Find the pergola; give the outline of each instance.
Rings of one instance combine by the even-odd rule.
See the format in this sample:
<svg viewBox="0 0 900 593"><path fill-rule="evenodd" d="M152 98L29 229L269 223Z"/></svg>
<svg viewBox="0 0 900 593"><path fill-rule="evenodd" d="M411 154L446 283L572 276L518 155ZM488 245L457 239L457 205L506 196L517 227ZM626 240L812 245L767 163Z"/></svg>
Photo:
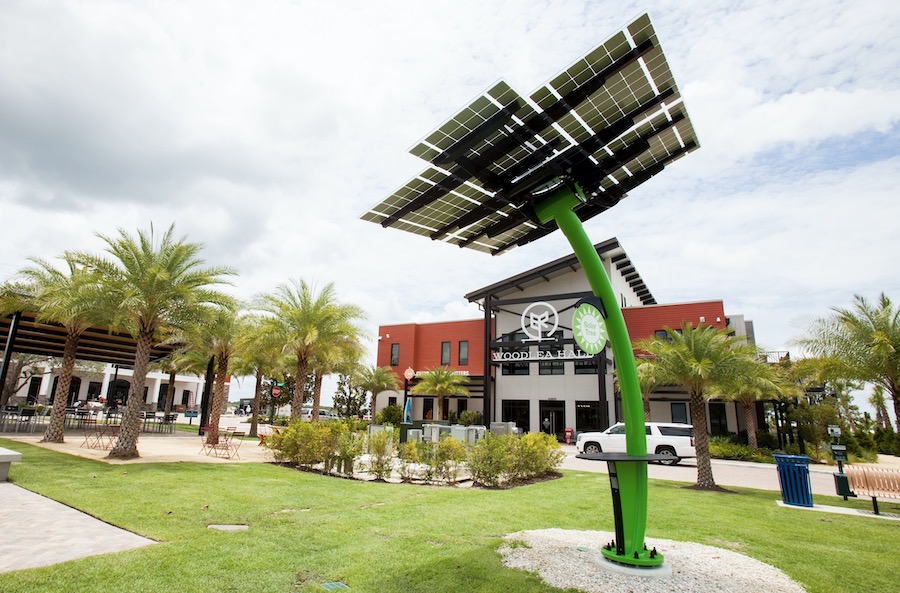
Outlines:
<svg viewBox="0 0 900 593"><path fill-rule="evenodd" d="M5 384L11 358L14 353L28 354L51 357L62 357L66 339L66 331L61 325L38 321L38 316L32 312L18 312L12 315L0 318L0 339L5 346L0 371L0 386ZM111 330L103 327L91 327L81 334L75 359L113 364L122 367L129 367L133 365L136 349L136 341L130 334ZM174 345L156 345L151 348L150 362L156 362L168 356L177 347Z"/></svg>

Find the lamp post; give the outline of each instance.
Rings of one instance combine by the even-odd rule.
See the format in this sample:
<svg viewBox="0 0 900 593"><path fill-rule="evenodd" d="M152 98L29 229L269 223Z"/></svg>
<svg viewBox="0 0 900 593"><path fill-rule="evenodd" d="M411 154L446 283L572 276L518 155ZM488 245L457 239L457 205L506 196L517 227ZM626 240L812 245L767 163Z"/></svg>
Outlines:
<svg viewBox="0 0 900 593"><path fill-rule="evenodd" d="M404 372L404 398L403 402L404 418L404 422L409 421L406 417L406 410L408 394L409 383L415 376L415 371L409 366ZM411 422L411 412L409 420Z"/></svg>

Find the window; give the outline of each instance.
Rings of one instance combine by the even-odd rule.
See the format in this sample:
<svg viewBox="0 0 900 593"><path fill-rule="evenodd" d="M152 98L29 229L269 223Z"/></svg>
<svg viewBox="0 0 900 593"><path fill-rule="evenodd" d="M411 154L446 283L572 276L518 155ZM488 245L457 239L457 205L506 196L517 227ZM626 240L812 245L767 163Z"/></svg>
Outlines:
<svg viewBox="0 0 900 593"><path fill-rule="evenodd" d="M458 348L458 366L464 366L469 364L468 359L468 341L460 341Z"/></svg>
<svg viewBox="0 0 900 593"><path fill-rule="evenodd" d="M693 437L693 429L688 427L675 427L659 426L659 430L661 435L666 436L670 436Z"/></svg>
<svg viewBox="0 0 900 593"><path fill-rule="evenodd" d="M451 342L441 342L441 365L446 366L450 365L450 360L451 356L450 352L451 348Z"/></svg>
<svg viewBox="0 0 900 593"><path fill-rule="evenodd" d="M594 357L574 360L574 371L576 375L591 374L599 374L599 369L600 359L598 355Z"/></svg>
<svg viewBox="0 0 900 593"><path fill-rule="evenodd" d="M457 400L457 414L460 414L468 409L468 403L467 399L463 398L461 398Z"/></svg>
<svg viewBox="0 0 900 593"><path fill-rule="evenodd" d="M93 381L89 383L87 394L87 399L93 401L98 400L101 394L102 386L101 382Z"/></svg>
<svg viewBox="0 0 900 593"><path fill-rule="evenodd" d="M434 398L423 398L423 420L433 420L434 412Z"/></svg>
<svg viewBox="0 0 900 593"><path fill-rule="evenodd" d="M526 432L529 428L530 402L527 400L502 400L502 404L501 417L503 422L515 422L517 427Z"/></svg>
<svg viewBox="0 0 900 593"><path fill-rule="evenodd" d="M664 330L657 330L653 333L657 339L663 340L667 340L670 338L669 337L668 333Z"/></svg>
<svg viewBox="0 0 900 593"><path fill-rule="evenodd" d="M399 360L400 344L396 343L391 344L390 366L399 366Z"/></svg>
<svg viewBox="0 0 900 593"><path fill-rule="evenodd" d="M564 360L548 360L539 362L539 375L564 375ZM553 335L553 341L541 342L539 346L539 351L542 355L555 356L560 347L562 336L562 332L558 331Z"/></svg>
<svg viewBox="0 0 900 593"><path fill-rule="evenodd" d="M599 401L576 401L575 408L576 413L575 428L576 432L591 431L601 430L600 417L601 410Z"/></svg>
<svg viewBox="0 0 900 593"><path fill-rule="evenodd" d="M397 405L397 397L395 396L389 396L388 399L388 405L391 406Z"/></svg>
<svg viewBox="0 0 900 593"><path fill-rule="evenodd" d="M671 417L673 423L677 423L688 424L687 413L687 406L686 402L671 402Z"/></svg>
<svg viewBox="0 0 900 593"><path fill-rule="evenodd" d="M520 353L524 357L529 356L529 344L523 340L527 339L522 331L508 334L504 337L503 341L511 343L509 347L502 348L500 352ZM525 361L520 361L516 362L509 362L501 364L501 371L502 375L529 375L529 362Z"/></svg>

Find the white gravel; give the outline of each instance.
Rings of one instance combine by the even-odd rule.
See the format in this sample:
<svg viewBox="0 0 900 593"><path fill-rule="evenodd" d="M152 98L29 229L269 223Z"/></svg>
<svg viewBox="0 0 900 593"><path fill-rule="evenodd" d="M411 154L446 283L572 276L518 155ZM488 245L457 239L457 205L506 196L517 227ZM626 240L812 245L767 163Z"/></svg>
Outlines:
<svg viewBox="0 0 900 593"><path fill-rule="evenodd" d="M805 593L805 589L778 569L733 551L695 543L649 538L645 541L650 546L654 546L665 556L665 564L672 570L669 576L631 576L607 567L608 563L600 554L601 547L613 539L615 534L606 532L548 529L519 532L506 536L507 543L499 549L505 566L537 573L545 583L558 588L573 588L590 593L743 593Z"/></svg>

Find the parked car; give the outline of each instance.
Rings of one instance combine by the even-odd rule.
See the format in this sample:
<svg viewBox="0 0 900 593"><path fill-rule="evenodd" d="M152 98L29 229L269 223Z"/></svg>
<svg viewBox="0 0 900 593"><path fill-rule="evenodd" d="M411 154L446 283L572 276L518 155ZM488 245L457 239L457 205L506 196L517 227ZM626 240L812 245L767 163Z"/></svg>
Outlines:
<svg viewBox="0 0 900 593"><path fill-rule="evenodd" d="M646 426L647 452L668 456L669 458L658 463L665 465L675 465L685 458L692 458L696 456L693 434L693 426L685 424L647 422ZM576 447L579 453L619 452L626 453L625 424L618 423L601 432L586 432L578 434L576 441Z"/></svg>
<svg viewBox="0 0 900 593"><path fill-rule="evenodd" d="M319 420L324 421L333 419L337 418L329 411L321 408L319 410ZM301 418L306 421L312 421L312 408L302 408L301 413Z"/></svg>

